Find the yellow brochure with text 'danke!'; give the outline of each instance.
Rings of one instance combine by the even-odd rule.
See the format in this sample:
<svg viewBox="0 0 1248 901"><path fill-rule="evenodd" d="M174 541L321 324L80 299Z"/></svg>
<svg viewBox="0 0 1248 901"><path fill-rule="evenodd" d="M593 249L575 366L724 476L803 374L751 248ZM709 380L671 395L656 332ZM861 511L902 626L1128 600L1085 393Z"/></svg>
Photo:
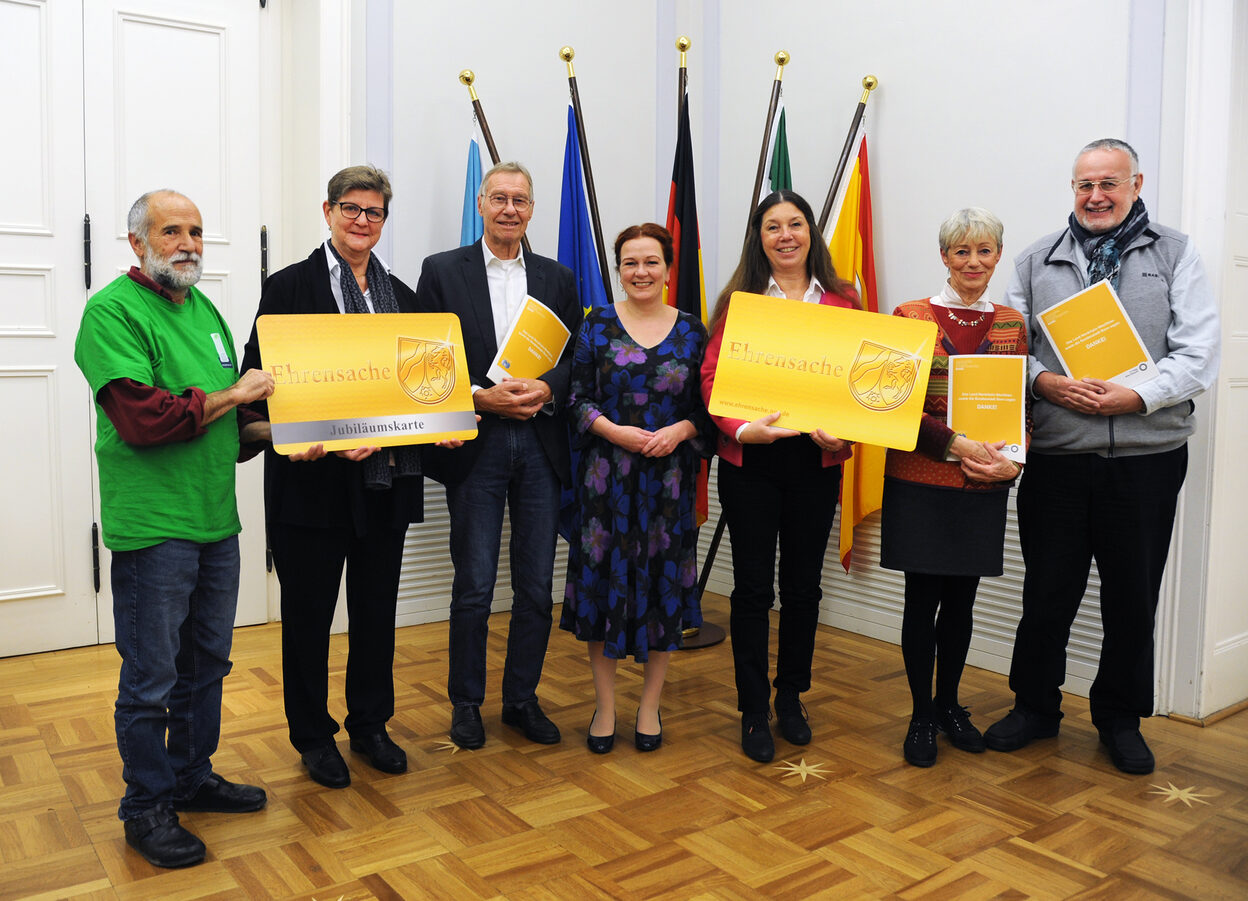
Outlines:
<svg viewBox="0 0 1248 901"><path fill-rule="evenodd" d="M454 314L438 313L356 314L261 315L256 323L263 368L273 374L276 388L268 401L274 448L288 455L322 442L328 452L367 446L389 446L430 443L449 438L472 439L477 431L459 319Z"/></svg>
<svg viewBox="0 0 1248 901"><path fill-rule="evenodd" d="M552 310L533 297L526 295L517 314L504 336L497 354L486 374L497 384L509 377L529 379L536 378L552 369L559 358L570 336L570 331Z"/></svg>
<svg viewBox="0 0 1248 901"><path fill-rule="evenodd" d="M978 442L1007 442L1000 452L1007 458L1019 463L1025 463L1026 449L1026 415L1025 396L1026 357L1018 355L956 355L949 357L949 387L947 424L952 430Z"/></svg>
<svg viewBox="0 0 1248 901"><path fill-rule="evenodd" d="M737 292L731 297L708 410L714 415L750 420L778 411L782 414L774 425L809 433L819 428L838 438L907 450L915 447L936 335L936 324L876 313Z"/></svg>
<svg viewBox="0 0 1248 901"><path fill-rule="evenodd" d="M1069 377L1077 380L1089 377L1129 386L1147 381L1156 376L1156 366L1112 286L1106 279L1039 313L1040 325Z"/></svg>

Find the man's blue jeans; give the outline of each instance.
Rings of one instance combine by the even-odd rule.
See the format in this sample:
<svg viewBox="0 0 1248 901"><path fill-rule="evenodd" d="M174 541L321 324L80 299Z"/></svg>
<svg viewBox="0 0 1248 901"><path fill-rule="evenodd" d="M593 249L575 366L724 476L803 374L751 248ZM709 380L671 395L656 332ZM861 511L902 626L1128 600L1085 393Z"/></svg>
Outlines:
<svg viewBox="0 0 1248 901"><path fill-rule="evenodd" d="M551 629L553 568L557 534L560 482L529 422L506 420L493 430L467 479L446 489L450 521L450 550L455 569L450 614L448 697L454 706L480 705L485 697L487 624L497 575L504 505L509 509L511 533L509 549L513 598L501 700L509 706L535 699Z"/></svg>
<svg viewBox="0 0 1248 901"><path fill-rule="evenodd" d="M111 572L117 649L122 659L115 715L117 740L127 787L118 812L122 820L133 819L159 804L192 796L211 772L211 757L218 745L223 678L232 667L229 659L239 583L239 552L237 535L208 545L173 539L143 549L113 553Z"/></svg>

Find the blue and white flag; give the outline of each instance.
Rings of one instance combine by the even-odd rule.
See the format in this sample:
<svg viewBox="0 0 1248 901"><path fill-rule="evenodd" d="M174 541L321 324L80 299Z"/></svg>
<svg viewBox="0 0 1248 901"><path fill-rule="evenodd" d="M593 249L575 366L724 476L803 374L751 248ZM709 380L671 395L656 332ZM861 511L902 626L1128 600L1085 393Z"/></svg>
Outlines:
<svg viewBox="0 0 1248 901"><path fill-rule="evenodd" d="M477 196L481 183L483 174L478 137L478 127L474 117L473 127L469 143L461 225L460 246L471 245L483 237L483 221L477 209Z"/></svg>

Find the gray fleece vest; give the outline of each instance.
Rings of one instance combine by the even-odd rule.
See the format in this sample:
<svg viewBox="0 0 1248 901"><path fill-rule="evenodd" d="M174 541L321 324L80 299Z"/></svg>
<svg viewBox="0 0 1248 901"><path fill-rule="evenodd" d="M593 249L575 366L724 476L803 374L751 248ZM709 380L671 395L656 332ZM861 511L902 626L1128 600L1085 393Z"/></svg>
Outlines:
<svg viewBox="0 0 1248 901"><path fill-rule="evenodd" d="M1134 413L1108 417L1083 414L1060 407L1035 395L1032 408L1034 423L1030 450L1056 454L1096 453L1102 456L1127 456L1166 452L1182 446L1194 429L1194 403L1187 401L1148 413ZM1167 333L1171 321L1170 286L1189 237L1171 228L1152 223L1121 254L1120 284L1116 292L1155 362L1171 353ZM1077 262L1075 241L1068 228L1040 239L1025 249L1016 262L1017 272L1023 286L1030 286L1030 319L1028 325L1030 354L1058 375L1065 371L1039 325L1040 313L1086 287L1086 272Z"/></svg>

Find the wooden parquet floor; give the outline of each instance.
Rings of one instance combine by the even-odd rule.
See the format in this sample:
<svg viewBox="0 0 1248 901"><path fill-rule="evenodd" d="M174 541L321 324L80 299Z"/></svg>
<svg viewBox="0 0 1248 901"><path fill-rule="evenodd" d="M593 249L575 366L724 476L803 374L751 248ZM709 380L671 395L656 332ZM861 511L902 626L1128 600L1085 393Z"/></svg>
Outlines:
<svg viewBox="0 0 1248 901"><path fill-rule="evenodd" d="M659 752L642 755L632 748L630 716L640 688L639 667L620 666L620 735L613 754L592 756L583 745L593 694L583 646L562 631L553 633L540 698L565 735L559 746L533 746L499 722L498 694L506 618L493 618L486 746L476 752L452 751L446 740L446 624L400 629L395 672L398 708L390 733L409 752L410 772L386 777L349 755L353 785L335 792L310 782L287 741L281 701L278 625L252 627L236 632L233 674L227 679L218 772L265 786L271 799L265 811L251 815L183 814L183 821L209 845L208 861L185 871L158 871L126 847L115 811L122 786L111 721L118 661L111 645L0 660L0 899L450 899L1163 898L1248 899L1248 711L1204 729L1156 717L1144 729L1159 763L1151 777L1118 774L1099 747L1083 700L1070 698L1061 735L1013 754L965 755L941 740L940 759L931 770L911 768L900 758L910 705L897 647L820 626L813 689L806 697L815 739L802 749L777 739L777 760L755 765L741 754L729 645L676 655L664 698L665 741ZM982 729L1009 709L1005 677L968 668L962 695ZM334 638L330 697L341 699L346 640ZM726 624L724 603L707 604L713 620Z"/></svg>

